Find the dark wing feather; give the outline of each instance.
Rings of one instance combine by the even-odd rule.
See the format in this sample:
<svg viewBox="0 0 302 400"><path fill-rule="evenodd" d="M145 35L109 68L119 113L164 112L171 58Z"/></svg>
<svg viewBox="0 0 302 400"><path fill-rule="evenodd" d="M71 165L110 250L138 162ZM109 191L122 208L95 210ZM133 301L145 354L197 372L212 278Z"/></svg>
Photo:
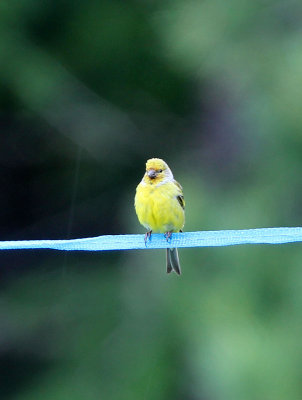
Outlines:
<svg viewBox="0 0 302 400"><path fill-rule="evenodd" d="M182 187L180 183L178 183L174 178L174 182L177 187L178 187L179 190L179 194L180 195L176 196L178 202L183 210L185 209L185 199L182 192Z"/></svg>
<svg viewBox="0 0 302 400"><path fill-rule="evenodd" d="M184 208L185 210L185 202L182 190L183 190L181 185L175 180L174 181L175 185L179 188L180 192L180 194L176 197L179 203L183 210Z"/></svg>
<svg viewBox="0 0 302 400"><path fill-rule="evenodd" d="M185 209L185 205L184 196L180 195L176 197L178 198L177 199L180 205L183 209Z"/></svg>

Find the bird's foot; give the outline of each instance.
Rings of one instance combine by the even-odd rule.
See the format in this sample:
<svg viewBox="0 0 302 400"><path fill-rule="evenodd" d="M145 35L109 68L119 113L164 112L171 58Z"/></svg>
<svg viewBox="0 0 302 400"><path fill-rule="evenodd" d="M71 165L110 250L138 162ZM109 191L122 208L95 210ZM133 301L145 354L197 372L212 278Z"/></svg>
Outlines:
<svg viewBox="0 0 302 400"><path fill-rule="evenodd" d="M166 238L167 242L171 239L172 235L173 232L171 231L169 231L165 233L164 236Z"/></svg>
<svg viewBox="0 0 302 400"><path fill-rule="evenodd" d="M150 240L151 240L151 238L152 230L151 230L147 232L146 233L144 238L145 244L146 245L147 245L147 241Z"/></svg>

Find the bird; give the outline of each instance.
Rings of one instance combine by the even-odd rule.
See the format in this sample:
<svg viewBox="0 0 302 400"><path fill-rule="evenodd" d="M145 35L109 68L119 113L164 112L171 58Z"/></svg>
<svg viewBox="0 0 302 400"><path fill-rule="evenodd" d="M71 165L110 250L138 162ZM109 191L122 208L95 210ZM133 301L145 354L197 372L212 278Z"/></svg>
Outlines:
<svg viewBox="0 0 302 400"><path fill-rule="evenodd" d="M136 188L135 201L134 200L135 210L139 221L147 230L145 237L145 243L150 240L152 233L163 233L167 241L169 241L173 232L182 232L185 221L185 203L182 186L174 179L172 172L167 163L163 160L159 158L152 158L147 160L145 173L141 181ZM166 248L166 269L167 273L173 271L180 275L181 271L177 248Z"/></svg>

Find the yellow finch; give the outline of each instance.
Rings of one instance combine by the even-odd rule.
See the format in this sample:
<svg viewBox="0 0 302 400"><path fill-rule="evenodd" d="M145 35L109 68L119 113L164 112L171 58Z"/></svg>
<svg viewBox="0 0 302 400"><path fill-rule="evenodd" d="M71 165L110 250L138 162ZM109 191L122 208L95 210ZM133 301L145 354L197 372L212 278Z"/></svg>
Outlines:
<svg viewBox="0 0 302 400"><path fill-rule="evenodd" d="M185 203L181 185L174 179L171 171L166 162L158 158L151 158L146 163L146 171L136 190L135 201L135 208L139 221L147 230L145 237L145 242L149 239L152 232L157 233L164 233L167 240L171 237L172 233L181 231L184 225L185 219L184 211ZM173 270L180 275L181 273L177 249L175 248L167 248L167 274Z"/></svg>

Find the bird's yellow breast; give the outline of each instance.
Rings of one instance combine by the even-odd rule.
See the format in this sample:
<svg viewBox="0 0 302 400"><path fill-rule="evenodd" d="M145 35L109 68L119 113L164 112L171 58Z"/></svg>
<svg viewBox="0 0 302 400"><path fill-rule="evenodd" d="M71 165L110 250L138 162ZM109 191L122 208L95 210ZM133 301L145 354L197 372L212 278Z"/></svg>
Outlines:
<svg viewBox="0 0 302 400"><path fill-rule="evenodd" d="M160 185L149 185L141 183L137 187L135 199L135 209L140 223L148 229L154 232L163 233L171 231L177 232L183 228L185 219L184 216L184 211L176 197L182 194L180 189L173 181Z"/></svg>

